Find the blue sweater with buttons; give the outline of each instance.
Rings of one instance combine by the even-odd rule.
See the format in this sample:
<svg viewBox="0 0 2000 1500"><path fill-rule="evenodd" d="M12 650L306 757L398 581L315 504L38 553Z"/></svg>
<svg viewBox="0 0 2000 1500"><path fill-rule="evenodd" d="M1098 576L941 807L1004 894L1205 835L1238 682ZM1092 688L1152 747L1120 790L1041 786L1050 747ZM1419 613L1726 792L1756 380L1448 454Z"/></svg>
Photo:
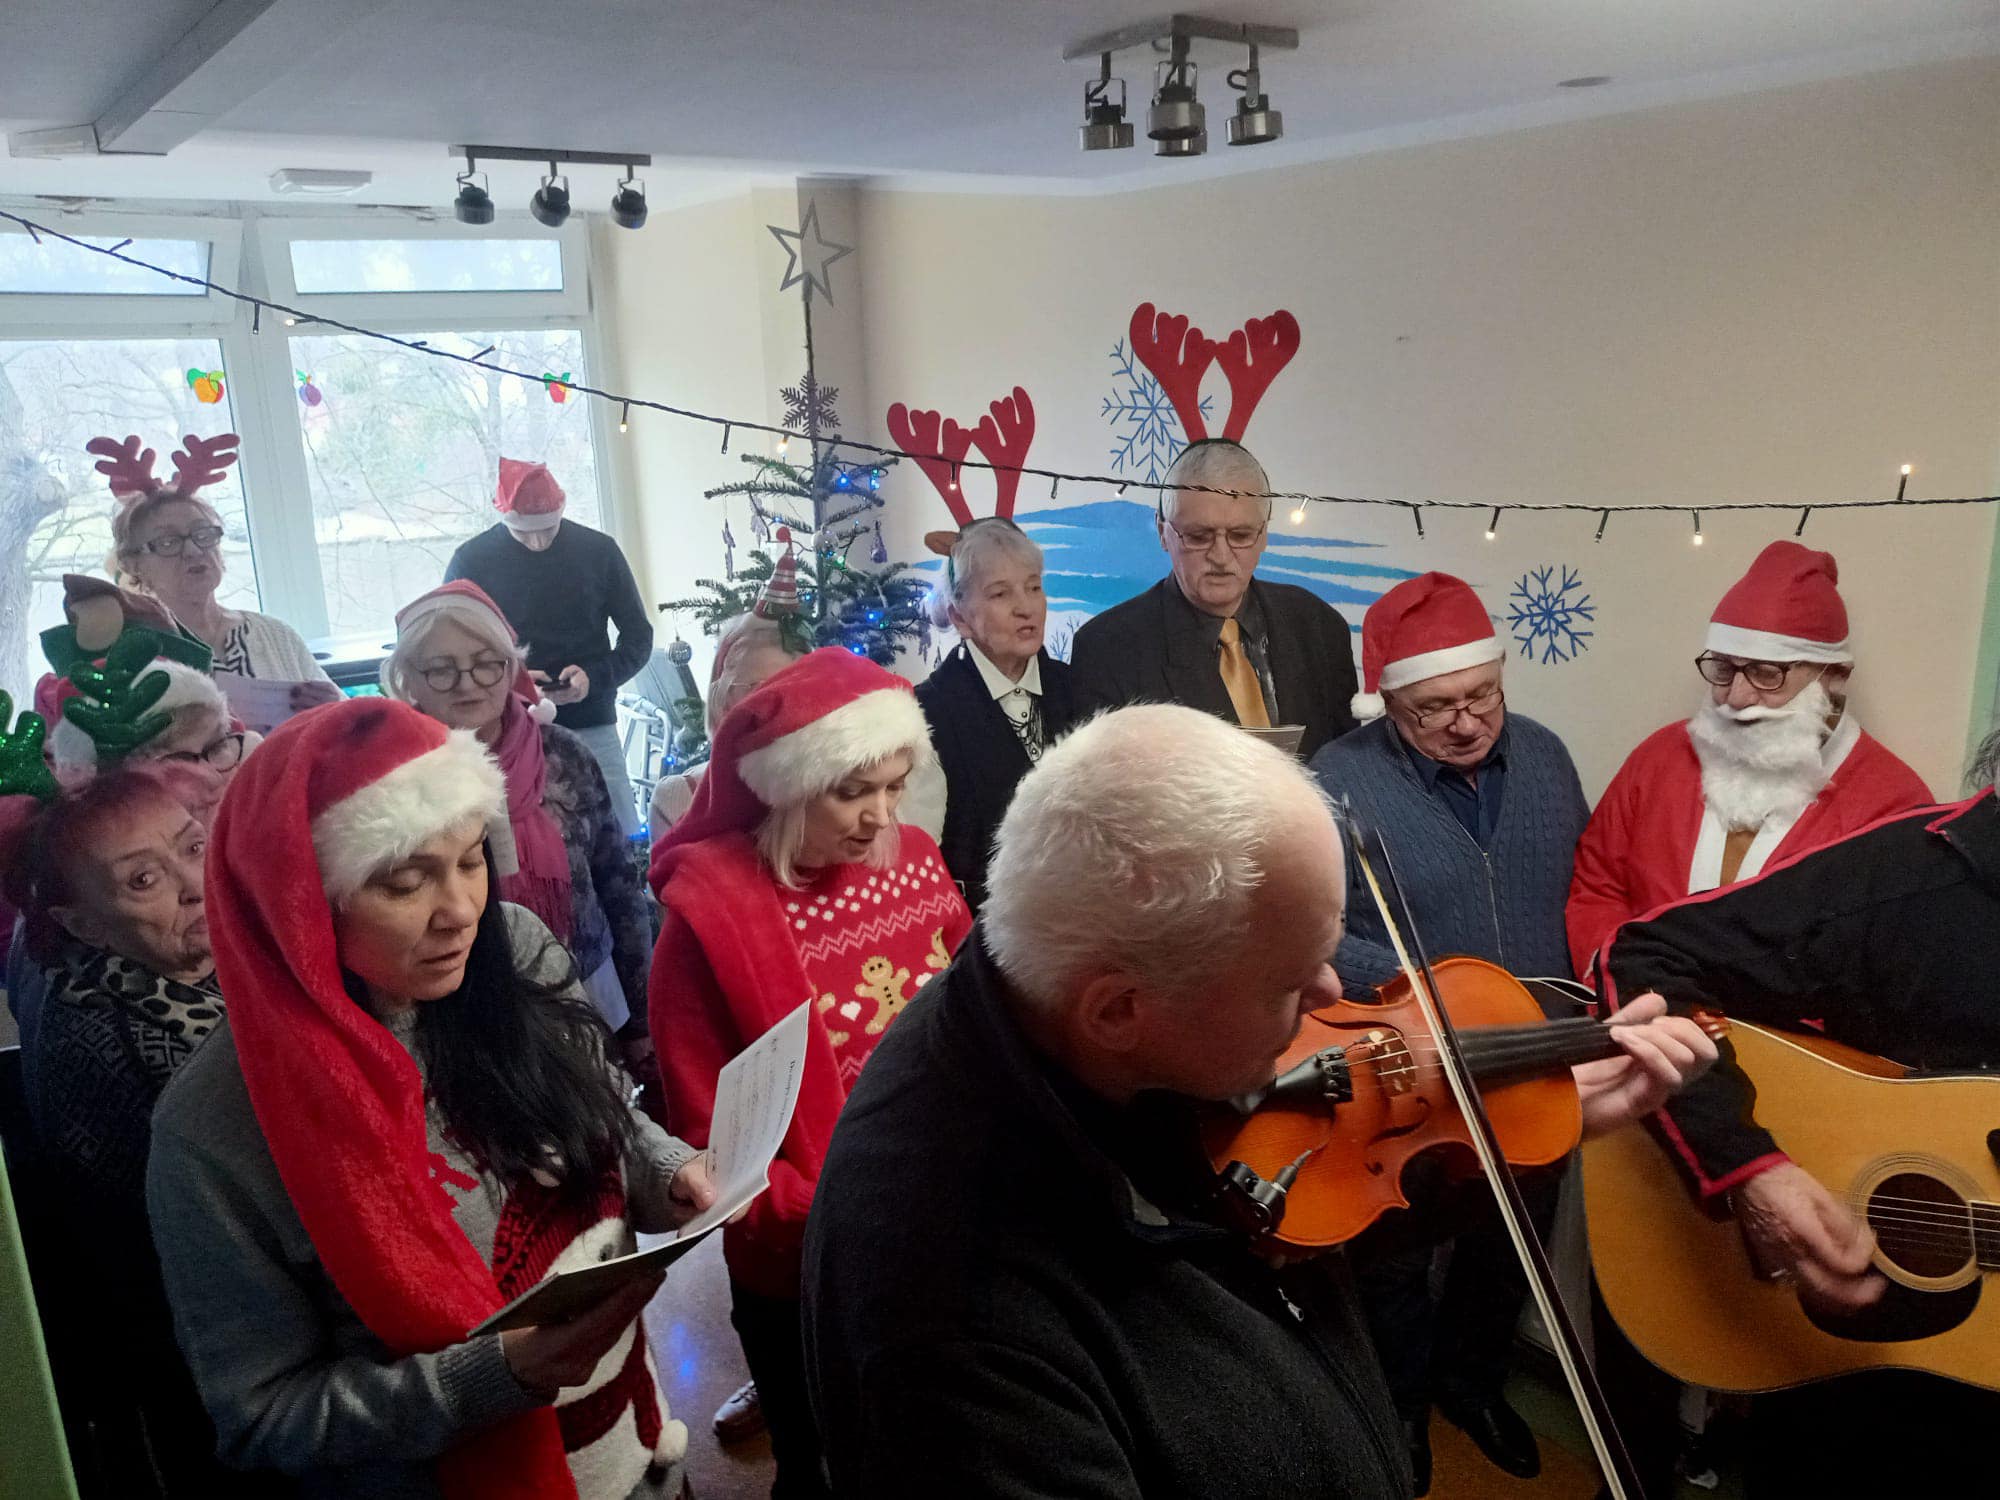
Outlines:
<svg viewBox="0 0 2000 1500"><path fill-rule="evenodd" d="M1590 814L1574 764L1559 736L1533 720L1509 713L1504 727L1505 782L1494 833L1483 849L1443 799L1424 782L1390 719L1377 719L1322 747L1310 764L1331 797L1382 833L1409 901L1421 941L1432 959L1466 954L1498 963L1519 977L1570 977L1564 918L1575 849ZM1350 857L1346 932L1333 963L1344 988L1359 998L1401 971L1378 914Z"/></svg>

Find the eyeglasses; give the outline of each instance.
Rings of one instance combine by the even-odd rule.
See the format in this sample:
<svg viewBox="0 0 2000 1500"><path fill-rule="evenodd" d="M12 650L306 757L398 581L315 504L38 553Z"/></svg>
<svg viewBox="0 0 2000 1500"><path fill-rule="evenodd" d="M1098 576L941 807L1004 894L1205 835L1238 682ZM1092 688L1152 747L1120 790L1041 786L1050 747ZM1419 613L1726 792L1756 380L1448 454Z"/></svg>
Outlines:
<svg viewBox="0 0 2000 1500"><path fill-rule="evenodd" d="M201 763L216 771L227 771L239 764L243 756L246 736L243 732L234 732L221 737L199 751L174 752L157 757L161 762L191 766Z"/></svg>
<svg viewBox="0 0 2000 1500"><path fill-rule="evenodd" d="M1504 689L1497 688L1474 699L1421 712L1412 712L1417 728L1425 729L1454 720L1461 713L1469 714L1476 718L1485 716L1504 704Z"/></svg>
<svg viewBox="0 0 2000 1500"><path fill-rule="evenodd" d="M1712 653L1705 653L1694 659L1697 670L1705 681L1718 688L1729 689L1738 673L1747 679L1753 689L1767 692L1777 690L1783 686L1790 670L1796 663L1761 661L1738 662Z"/></svg>
<svg viewBox="0 0 2000 1500"><path fill-rule="evenodd" d="M1211 550L1219 535L1233 551L1242 552L1254 547L1267 530L1268 523L1222 529L1208 527L1183 530L1161 514L1160 518L1163 525L1178 538L1183 547L1195 553L1205 553Z"/></svg>
<svg viewBox="0 0 2000 1500"><path fill-rule="evenodd" d="M512 664L503 659L487 657L478 659L469 667L462 668L452 662L442 661L434 662L419 669L424 680L434 692L447 693L455 690L462 679L469 677L477 687L490 688L504 679L512 669Z"/></svg>
<svg viewBox="0 0 2000 1500"><path fill-rule="evenodd" d="M211 524L194 528L186 533L164 533L142 544L142 550L157 556L179 557L190 542L201 552L211 552L216 550L225 534L223 528Z"/></svg>

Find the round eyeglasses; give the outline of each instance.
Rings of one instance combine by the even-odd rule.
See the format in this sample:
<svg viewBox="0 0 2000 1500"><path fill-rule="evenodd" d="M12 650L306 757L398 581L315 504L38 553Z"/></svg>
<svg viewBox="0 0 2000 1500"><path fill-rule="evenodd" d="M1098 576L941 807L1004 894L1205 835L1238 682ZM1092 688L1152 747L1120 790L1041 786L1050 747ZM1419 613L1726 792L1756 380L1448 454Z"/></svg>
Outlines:
<svg viewBox="0 0 2000 1500"><path fill-rule="evenodd" d="M448 661L434 662L420 669L420 675L434 692L447 693L454 691L462 680L468 676L477 687L490 688L504 679L512 669L512 664L502 659L494 658L480 658L467 668Z"/></svg>
<svg viewBox="0 0 2000 1500"><path fill-rule="evenodd" d="M161 762L191 766L203 763L212 770L225 771L233 769L243 758L246 735L240 731L223 735L199 751L174 752L157 757Z"/></svg>

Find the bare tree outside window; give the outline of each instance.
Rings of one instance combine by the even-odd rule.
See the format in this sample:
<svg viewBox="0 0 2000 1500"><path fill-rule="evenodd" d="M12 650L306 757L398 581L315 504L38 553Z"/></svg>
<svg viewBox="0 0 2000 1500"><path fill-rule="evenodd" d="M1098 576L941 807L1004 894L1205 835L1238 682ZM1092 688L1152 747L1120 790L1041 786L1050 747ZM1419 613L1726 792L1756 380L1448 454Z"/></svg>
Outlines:
<svg viewBox="0 0 2000 1500"><path fill-rule="evenodd" d="M291 340L301 431L330 631L337 635L386 630L399 606L439 583L454 548L495 521L492 500L500 456L546 462L568 494L568 515L585 524L598 525L600 511L587 399L538 381L526 381L351 335L294 335ZM581 334L575 330L417 333L431 347L472 355L492 345L491 361L535 374L586 381Z"/></svg>
<svg viewBox="0 0 2000 1500"><path fill-rule="evenodd" d="M103 573L110 544L111 497L84 446L93 436L138 434L157 454L155 473L171 475L169 456L185 435L213 436L233 429L227 372L220 403L200 403L187 379L188 370L223 371L222 349L214 339L124 339L0 340L0 685L22 706L44 669L36 637L43 628L62 622L61 575L71 572ZM257 607L258 594L237 470L202 493L225 523L223 602L232 607Z"/></svg>

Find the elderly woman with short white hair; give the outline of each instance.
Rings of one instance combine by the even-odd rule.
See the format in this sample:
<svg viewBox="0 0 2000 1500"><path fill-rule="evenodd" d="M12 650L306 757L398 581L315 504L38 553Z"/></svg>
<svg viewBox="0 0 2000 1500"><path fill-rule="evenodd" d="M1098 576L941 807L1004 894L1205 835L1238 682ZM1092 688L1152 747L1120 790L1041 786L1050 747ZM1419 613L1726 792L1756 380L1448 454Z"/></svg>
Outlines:
<svg viewBox="0 0 2000 1500"><path fill-rule="evenodd" d="M718 1072L726 1062L810 999L811 1028L796 1110L763 1195L723 1233L735 1323L771 1436L779 1496L823 1496L819 1431L806 1396L799 1307L802 1240L817 1178L845 1098L880 1038L908 1001L946 966L972 921L932 840L918 828L899 826L897 809L908 777L932 759L925 722L907 681L842 648L828 646L785 668L727 712L691 810L654 850L651 879L665 914L653 965L650 1002L655 1035L672 1040L660 1055L670 1117L682 1138L708 1144Z"/></svg>
<svg viewBox="0 0 2000 1500"><path fill-rule="evenodd" d="M976 520L958 533L946 563L944 584L932 602L933 619L958 631L960 644L917 689L941 771L921 792L924 809L911 817L935 828L942 855L975 914L983 905L992 840L1017 785L1049 746L1072 726L1078 716L1068 665L1050 656L1044 644L1048 607L1043 585L1042 550L1008 518Z"/></svg>
<svg viewBox="0 0 2000 1500"><path fill-rule="evenodd" d="M384 692L452 728L470 729L498 761L506 781L511 849L502 861L499 897L531 910L572 953L584 987L637 1069L651 1058L645 1031L645 989L651 931L642 892L598 762L579 736L553 723L554 709L527 678L522 647L498 605L475 584L460 579L431 590L397 612L397 644L380 672Z"/></svg>

